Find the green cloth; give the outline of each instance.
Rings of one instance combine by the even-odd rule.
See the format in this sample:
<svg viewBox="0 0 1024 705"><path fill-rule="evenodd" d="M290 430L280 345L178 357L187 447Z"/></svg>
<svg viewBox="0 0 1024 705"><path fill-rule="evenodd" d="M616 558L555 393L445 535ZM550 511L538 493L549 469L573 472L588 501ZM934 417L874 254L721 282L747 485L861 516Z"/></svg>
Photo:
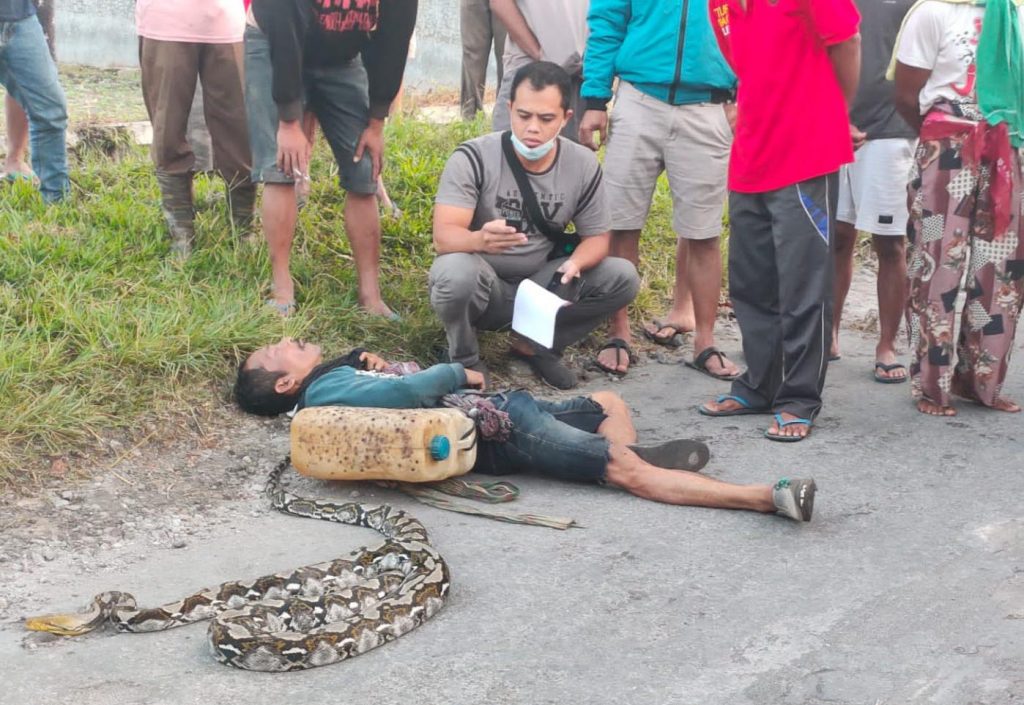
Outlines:
<svg viewBox="0 0 1024 705"><path fill-rule="evenodd" d="M987 0L984 20L976 54L977 88L978 105L987 122L992 125L1006 123L1012 144L1016 149L1024 145L1024 33L1017 9L1023 0Z"/></svg>

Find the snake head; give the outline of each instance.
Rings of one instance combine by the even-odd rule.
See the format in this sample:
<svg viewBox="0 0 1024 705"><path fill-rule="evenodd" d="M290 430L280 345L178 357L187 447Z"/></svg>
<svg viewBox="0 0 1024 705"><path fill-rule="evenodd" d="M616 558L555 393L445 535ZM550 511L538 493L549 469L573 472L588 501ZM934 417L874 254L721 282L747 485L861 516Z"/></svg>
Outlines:
<svg viewBox="0 0 1024 705"><path fill-rule="evenodd" d="M94 615L86 614L48 614L26 618L24 625L27 630L46 632L63 636L79 636L93 630L96 626Z"/></svg>
<svg viewBox="0 0 1024 705"><path fill-rule="evenodd" d="M40 631L66 636L79 636L92 631L104 623L114 610L119 608L132 609L136 608L136 600L130 593L108 591L95 596L87 609L80 613L50 614L30 617L25 620L24 627L29 630Z"/></svg>

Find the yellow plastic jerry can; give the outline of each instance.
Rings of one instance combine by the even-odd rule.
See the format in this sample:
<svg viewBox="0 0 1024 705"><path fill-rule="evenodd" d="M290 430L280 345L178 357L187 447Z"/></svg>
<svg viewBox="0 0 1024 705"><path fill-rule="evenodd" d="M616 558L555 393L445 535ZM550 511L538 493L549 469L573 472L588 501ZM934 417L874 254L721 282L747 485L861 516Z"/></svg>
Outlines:
<svg viewBox="0 0 1024 705"><path fill-rule="evenodd" d="M322 479L355 480L392 480L406 482L430 482L464 474L471 470L476 460L476 431L474 421L458 409L386 409L327 406L305 408L296 414L291 423L291 462L301 474Z"/></svg>

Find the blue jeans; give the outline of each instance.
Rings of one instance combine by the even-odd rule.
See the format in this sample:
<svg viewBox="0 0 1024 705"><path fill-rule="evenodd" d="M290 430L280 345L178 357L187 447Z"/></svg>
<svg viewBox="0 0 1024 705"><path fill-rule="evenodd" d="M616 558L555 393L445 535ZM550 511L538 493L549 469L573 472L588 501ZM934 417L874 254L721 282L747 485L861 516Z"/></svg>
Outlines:
<svg viewBox="0 0 1024 705"><path fill-rule="evenodd" d="M0 81L14 100L23 108L29 119L32 167L40 182L40 189L45 202L60 201L70 189L65 139L68 119L65 96L59 82L56 66L50 54L41 25L34 15L19 21L0 23Z"/></svg>
<svg viewBox="0 0 1024 705"><path fill-rule="evenodd" d="M495 395L491 399L498 408L508 413L514 425L511 437L506 443L481 441L474 470L486 474L496 475L520 472L530 472L566 480L589 482L602 482L605 478L608 459L609 441L596 432L606 417L600 404L588 397L577 397L560 402L538 400L524 390Z"/></svg>

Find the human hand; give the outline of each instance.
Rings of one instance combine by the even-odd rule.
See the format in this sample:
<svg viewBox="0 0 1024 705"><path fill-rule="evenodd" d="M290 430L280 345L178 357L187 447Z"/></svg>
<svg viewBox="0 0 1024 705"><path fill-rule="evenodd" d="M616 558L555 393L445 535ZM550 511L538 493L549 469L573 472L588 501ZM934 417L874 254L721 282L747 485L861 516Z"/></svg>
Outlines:
<svg viewBox="0 0 1024 705"><path fill-rule="evenodd" d="M580 122L579 135L580 143L597 152L599 144L594 140L595 133L600 136L600 144L606 143L607 137L608 116L606 111L596 110L586 110Z"/></svg>
<svg viewBox="0 0 1024 705"><path fill-rule="evenodd" d="M359 360L363 363L366 370L375 371L381 371L385 369L388 363L374 353L366 352L365 351L360 355Z"/></svg>
<svg viewBox="0 0 1024 705"><path fill-rule="evenodd" d="M734 134L735 133L738 113L737 105L734 101L730 103L724 103L723 108L729 125Z"/></svg>
<svg viewBox="0 0 1024 705"><path fill-rule="evenodd" d="M527 236L519 231L514 227L507 225L505 219L497 219L484 224L480 231L482 238L482 251L489 254L500 254L513 247L527 243Z"/></svg>
<svg viewBox="0 0 1024 705"><path fill-rule="evenodd" d="M297 121L279 122L277 136L277 167L291 178L308 176L308 167L312 147L303 129L302 122Z"/></svg>
<svg viewBox="0 0 1024 705"><path fill-rule="evenodd" d="M864 144L867 138L866 134L851 123L850 126L850 134L854 151L859 150Z"/></svg>
<svg viewBox="0 0 1024 705"><path fill-rule="evenodd" d="M367 126L362 133L356 147L353 157L353 162L359 162L362 158L365 151L369 151L373 166L373 172L372 176L375 182L379 177L382 169L384 144L383 131L384 120L371 118Z"/></svg>
<svg viewBox="0 0 1024 705"><path fill-rule="evenodd" d="M570 258L561 264L556 271L563 274L560 283L563 285L567 284L575 278L579 278L581 274L579 266Z"/></svg>
<svg viewBox="0 0 1024 705"><path fill-rule="evenodd" d="M465 371L467 386L483 390L485 386L485 379L482 373L478 371L469 369L465 369Z"/></svg>

